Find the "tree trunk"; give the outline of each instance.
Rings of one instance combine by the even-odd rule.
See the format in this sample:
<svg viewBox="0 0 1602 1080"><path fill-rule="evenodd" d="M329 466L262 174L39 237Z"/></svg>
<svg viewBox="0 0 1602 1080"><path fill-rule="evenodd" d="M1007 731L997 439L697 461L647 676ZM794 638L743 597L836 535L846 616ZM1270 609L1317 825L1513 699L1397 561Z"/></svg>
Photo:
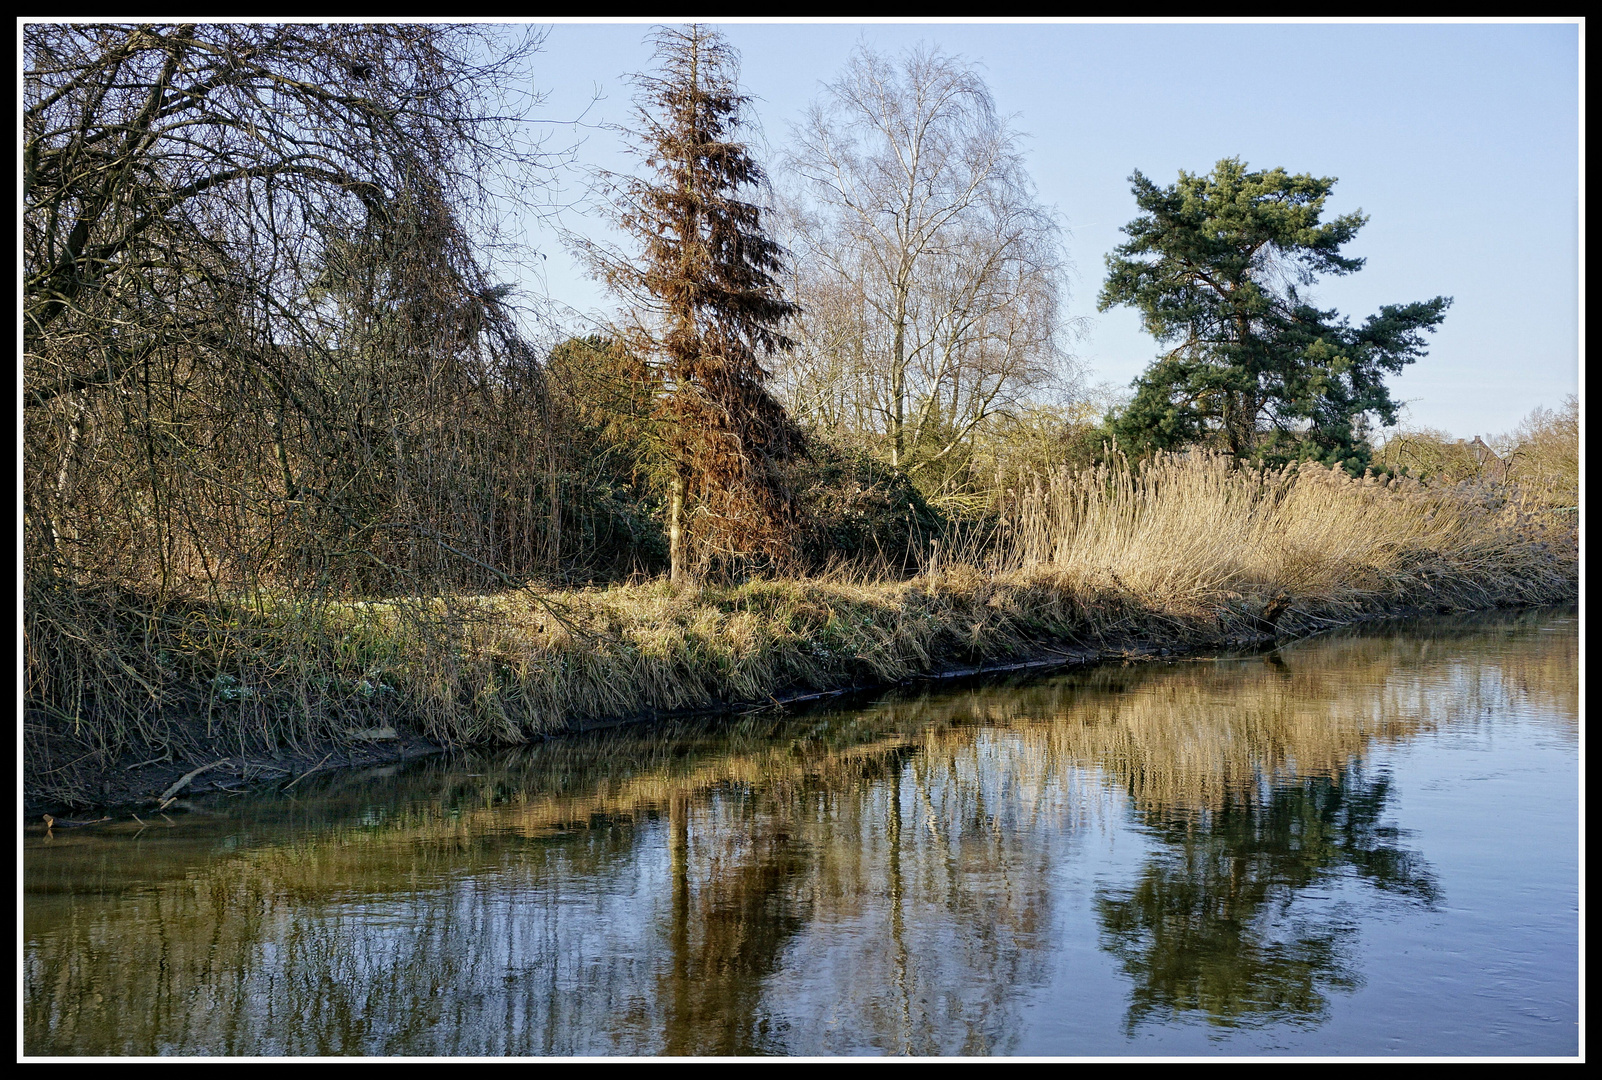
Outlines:
<svg viewBox="0 0 1602 1080"><path fill-rule="evenodd" d="M891 391L894 411L892 420L893 432L892 465L900 469L904 463L905 373L905 332L907 299L905 288L898 289L893 336L892 379Z"/></svg>
<svg viewBox="0 0 1602 1080"><path fill-rule="evenodd" d="M682 517L685 489L685 481L683 475L674 475L671 485L669 512L670 582L676 586L683 584L686 578L686 570L684 564L684 548L682 522Z"/></svg>

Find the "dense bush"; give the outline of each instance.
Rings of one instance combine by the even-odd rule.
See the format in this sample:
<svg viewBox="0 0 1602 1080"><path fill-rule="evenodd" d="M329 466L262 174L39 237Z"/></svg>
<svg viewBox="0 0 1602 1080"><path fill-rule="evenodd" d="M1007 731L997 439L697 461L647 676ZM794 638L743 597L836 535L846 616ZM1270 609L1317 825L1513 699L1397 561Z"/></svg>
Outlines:
<svg viewBox="0 0 1602 1080"><path fill-rule="evenodd" d="M845 566L901 573L924 562L930 541L941 534L945 522L903 472L880 461L867 452L815 437L811 442L811 460L795 466L792 481L799 506L800 533L795 544L801 571L814 572Z"/></svg>

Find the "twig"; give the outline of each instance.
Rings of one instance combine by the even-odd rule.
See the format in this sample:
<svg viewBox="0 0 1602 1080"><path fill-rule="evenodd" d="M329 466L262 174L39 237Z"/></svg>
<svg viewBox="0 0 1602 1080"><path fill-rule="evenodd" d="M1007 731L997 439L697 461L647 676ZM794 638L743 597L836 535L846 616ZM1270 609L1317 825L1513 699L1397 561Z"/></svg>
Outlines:
<svg viewBox="0 0 1602 1080"><path fill-rule="evenodd" d="M55 827L68 828L75 828L98 824L112 820L108 815L101 818L88 821L77 821L51 818L46 814L46 827L48 831Z"/></svg>
<svg viewBox="0 0 1602 1080"><path fill-rule="evenodd" d="M319 770L332 756L331 751L323 760L284 786L280 791L287 791L307 776Z"/></svg>
<svg viewBox="0 0 1602 1080"><path fill-rule="evenodd" d="M200 774L218 766L227 764L230 759L225 758L195 769L183 776L158 796L158 800L163 806Z"/></svg>

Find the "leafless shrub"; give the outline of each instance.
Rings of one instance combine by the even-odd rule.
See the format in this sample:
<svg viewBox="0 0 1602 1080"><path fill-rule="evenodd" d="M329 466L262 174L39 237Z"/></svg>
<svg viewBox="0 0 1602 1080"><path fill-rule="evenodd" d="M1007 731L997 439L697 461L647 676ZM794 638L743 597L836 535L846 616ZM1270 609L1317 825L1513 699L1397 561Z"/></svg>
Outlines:
<svg viewBox="0 0 1602 1080"><path fill-rule="evenodd" d="M314 633L319 602L330 597L499 587L551 569L559 557L561 525L551 483L558 470L542 367L481 261L483 176L492 169L544 167L504 106L537 36L503 49L490 31L459 25L26 24L23 29L24 517L28 699L39 723L99 732L87 740L100 755L134 731L159 742L151 703L193 699L208 712L217 675L250 685L248 669L197 674L159 654L185 647L184 620L249 639L249 612L276 628L254 648L234 640L218 654L259 673L297 658L268 647L268 637L330 674L338 650ZM442 615L418 603L422 639L444 640ZM263 713L266 740L281 721Z"/></svg>

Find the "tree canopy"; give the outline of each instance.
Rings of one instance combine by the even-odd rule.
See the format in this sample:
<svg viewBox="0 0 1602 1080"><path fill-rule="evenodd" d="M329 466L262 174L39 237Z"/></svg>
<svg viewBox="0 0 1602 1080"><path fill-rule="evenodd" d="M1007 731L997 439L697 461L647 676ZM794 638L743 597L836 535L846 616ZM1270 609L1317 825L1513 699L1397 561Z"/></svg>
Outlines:
<svg viewBox="0 0 1602 1080"><path fill-rule="evenodd" d="M1335 311L1318 309L1301 292L1325 274L1346 275L1361 269L1365 260L1341 254L1368 219L1359 211L1322 221L1326 200L1336 180L1276 170L1251 171L1239 159L1223 159L1208 176L1180 172L1177 184L1161 188L1136 170L1130 181L1142 214L1123 228L1129 240L1107 257L1108 277L1098 298L1100 311L1125 304L1139 310L1144 328L1169 348L1136 382L1134 399L1113 424L1121 444L1138 453L1217 441L1239 458L1275 460L1314 459L1360 471L1370 460L1364 427L1370 414L1389 426L1396 424L1396 407L1383 380L1425 354L1424 334L1440 324L1451 298L1385 306L1355 328Z"/></svg>

